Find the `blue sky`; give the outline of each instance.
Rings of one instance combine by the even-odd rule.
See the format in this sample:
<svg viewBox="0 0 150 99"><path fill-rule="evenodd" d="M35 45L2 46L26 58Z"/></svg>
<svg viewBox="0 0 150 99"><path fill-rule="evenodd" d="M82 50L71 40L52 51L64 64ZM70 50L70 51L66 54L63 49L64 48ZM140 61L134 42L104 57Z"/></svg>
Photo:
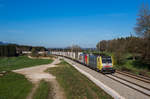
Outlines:
<svg viewBox="0 0 150 99"><path fill-rule="evenodd" d="M69 46L73 44L77 44L83 47L95 47L97 42L101 40L107 40L119 37L125 37L130 35L130 32L134 33L133 27L135 26L136 22L137 15L140 7L143 2L149 3L150 5L150 0L0 0L0 41L10 42L20 44L37 46L54 47L65 47Z"/></svg>

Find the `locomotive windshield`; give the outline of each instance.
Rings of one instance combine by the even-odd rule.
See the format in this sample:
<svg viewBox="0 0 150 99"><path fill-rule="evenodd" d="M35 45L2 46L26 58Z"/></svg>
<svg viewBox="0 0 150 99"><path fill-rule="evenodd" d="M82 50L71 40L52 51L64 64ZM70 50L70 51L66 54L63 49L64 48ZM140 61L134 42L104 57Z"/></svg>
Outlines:
<svg viewBox="0 0 150 99"><path fill-rule="evenodd" d="M111 58L102 58L102 63L112 63L112 62Z"/></svg>

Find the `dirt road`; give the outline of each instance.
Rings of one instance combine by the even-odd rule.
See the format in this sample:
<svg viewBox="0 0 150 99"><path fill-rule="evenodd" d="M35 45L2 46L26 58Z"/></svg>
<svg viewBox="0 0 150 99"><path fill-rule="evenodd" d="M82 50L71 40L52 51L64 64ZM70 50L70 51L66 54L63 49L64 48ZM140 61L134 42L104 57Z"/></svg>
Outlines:
<svg viewBox="0 0 150 99"><path fill-rule="evenodd" d="M34 85L35 83L35 86L32 91L29 95L27 99L32 99L32 97L35 91L38 86L38 83L41 81L39 80L44 80L49 81L52 85L53 89L53 93L51 94L53 94L53 98L56 99L64 99L64 94L57 81L56 82L56 77L48 73L44 72L45 70L51 67L55 67L57 66L56 63L57 65L60 61L59 59L55 59L53 62L53 63L50 64L37 66L26 68L16 70L12 71L18 73L25 75L27 79L28 78Z"/></svg>

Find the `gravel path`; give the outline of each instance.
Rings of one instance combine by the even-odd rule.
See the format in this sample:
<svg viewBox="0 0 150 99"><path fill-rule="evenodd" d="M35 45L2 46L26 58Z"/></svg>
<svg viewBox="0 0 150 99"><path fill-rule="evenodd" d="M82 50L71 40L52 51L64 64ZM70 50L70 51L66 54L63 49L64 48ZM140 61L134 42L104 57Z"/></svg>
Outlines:
<svg viewBox="0 0 150 99"><path fill-rule="evenodd" d="M79 68L83 70L93 76L98 80L101 81L101 82L109 87L119 93L119 94L127 99L150 99L150 97L147 96L139 92L124 85L109 78L104 75L93 70L88 68L87 67L77 63L71 60L67 59L64 59L68 62L70 62L74 64Z"/></svg>
<svg viewBox="0 0 150 99"><path fill-rule="evenodd" d="M48 73L44 72L45 70L51 67L56 67L57 65L55 64L58 64L60 62L59 59L55 59L53 62L53 63L50 64L37 66L26 68L16 70L12 71L18 73L25 75L27 79L28 78L35 86L32 91L29 95L27 99L32 99L32 97L34 93L34 92L38 86L38 85L41 80L45 80L50 82L52 84L53 90L52 92L53 96L54 99L64 99L64 94L57 81L56 82L56 77Z"/></svg>

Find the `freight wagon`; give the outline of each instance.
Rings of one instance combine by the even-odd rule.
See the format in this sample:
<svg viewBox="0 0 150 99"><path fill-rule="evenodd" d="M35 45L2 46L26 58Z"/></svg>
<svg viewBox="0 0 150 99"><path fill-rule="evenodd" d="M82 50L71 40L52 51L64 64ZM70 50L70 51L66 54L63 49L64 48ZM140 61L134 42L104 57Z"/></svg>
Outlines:
<svg viewBox="0 0 150 99"><path fill-rule="evenodd" d="M113 67L113 58L111 56L97 55L87 54L80 52L52 52L52 54L55 53L53 54L64 56L71 59L76 61L82 64L83 64L88 67L97 71L104 73L115 73L115 69Z"/></svg>

